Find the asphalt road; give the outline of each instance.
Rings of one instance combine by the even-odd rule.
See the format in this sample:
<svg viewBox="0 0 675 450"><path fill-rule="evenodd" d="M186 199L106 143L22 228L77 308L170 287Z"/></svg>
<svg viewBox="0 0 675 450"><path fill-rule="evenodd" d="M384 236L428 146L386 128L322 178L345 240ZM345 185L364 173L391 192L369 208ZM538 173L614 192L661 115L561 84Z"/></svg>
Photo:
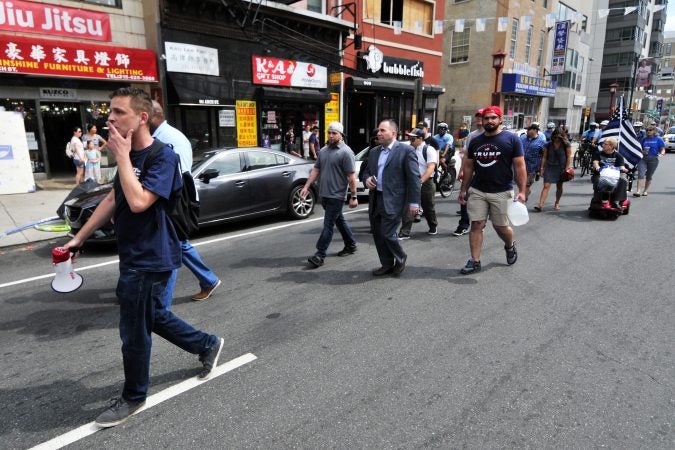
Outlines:
<svg viewBox="0 0 675 450"><path fill-rule="evenodd" d="M515 230L520 260L513 266L506 266L503 246L490 226L485 231L482 273L464 277L457 273L468 257L468 237L451 237L457 221L455 200L438 199L439 235L427 237L425 224L414 225L412 239L403 244L409 253L408 268L400 278L373 278L369 271L379 266L363 206L348 216L361 242L357 254L338 259L341 242L335 241L323 268L307 270L306 257L311 255L321 227L320 211L308 221L290 223L279 218L208 230L192 241L224 282L212 299L198 304L188 299L198 288L187 269L180 270L173 311L196 326L226 338L221 364L251 352L257 359L138 414L124 424L83 437L68 448L446 448L634 448L671 449L675 447L675 318L673 300L675 155L662 158L650 196L634 200L629 214L614 221L590 220L586 213L592 189L587 177L566 184L560 213L551 211L552 196L544 213L531 213L530 223ZM114 249L89 250L77 264L84 278L83 288L71 294L55 294L50 288L50 245L5 250L0 275L2 374L0 381L0 448L24 449L43 443L92 421L120 389L123 378L114 291L117 275ZM158 393L198 373L198 360L155 336L151 372L151 394Z"/></svg>

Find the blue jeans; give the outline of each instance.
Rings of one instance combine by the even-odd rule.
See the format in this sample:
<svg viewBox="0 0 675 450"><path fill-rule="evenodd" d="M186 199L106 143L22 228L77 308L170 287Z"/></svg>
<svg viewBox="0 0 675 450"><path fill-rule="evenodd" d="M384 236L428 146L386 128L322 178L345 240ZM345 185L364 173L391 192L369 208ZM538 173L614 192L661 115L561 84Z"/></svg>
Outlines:
<svg viewBox="0 0 675 450"><path fill-rule="evenodd" d="M122 351L125 380L122 396L125 400L135 402L144 401L147 395L152 341L151 333L153 332L182 349L193 354L203 354L219 343L219 338L196 329L179 318L167 309L162 299L171 272L142 272L131 269L121 269L116 292L120 305L120 317L119 330L122 343Z"/></svg>
<svg viewBox="0 0 675 450"><path fill-rule="evenodd" d="M322 205L325 211L323 229L316 245L317 250L316 255L321 258L325 258L327 250L332 240L334 226L336 226L341 235L345 245L354 248L357 244L352 231L349 225L344 218L342 211L344 200L322 197Z"/></svg>
<svg viewBox="0 0 675 450"><path fill-rule="evenodd" d="M214 286L219 278L211 271L209 267L205 265L196 249L190 244L188 240L181 241L182 261L183 265L189 269L195 276L198 279L201 290L205 290ZM167 283L167 287L163 296L163 302L169 311L171 308L172 300L177 274L177 268L171 272L171 275Z"/></svg>

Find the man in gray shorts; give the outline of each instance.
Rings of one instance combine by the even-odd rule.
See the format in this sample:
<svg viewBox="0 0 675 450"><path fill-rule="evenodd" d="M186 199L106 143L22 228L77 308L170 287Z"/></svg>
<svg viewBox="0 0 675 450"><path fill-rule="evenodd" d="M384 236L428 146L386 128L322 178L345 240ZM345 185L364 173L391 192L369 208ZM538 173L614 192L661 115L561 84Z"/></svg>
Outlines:
<svg viewBox="0 0 675 450"><path fill-rule="evenodd" d="M523 149L520 139L514 134L501 129L502 111L498 106L490 106L483 109L483 123L484 133L472 139L463 162L463 178L458 200L462 204L466 204L471 224L470 234L469 234L471 257L459 273L468 274L481 271L480 257L483 239L483 229L489 216L497 235L504 241L507 262L510 266L517 261L517 253L511 225L507 214L508 208L514 198L513 184L514 174L519 190L517 201L525 202L526 182L527 177Z"/></svg>

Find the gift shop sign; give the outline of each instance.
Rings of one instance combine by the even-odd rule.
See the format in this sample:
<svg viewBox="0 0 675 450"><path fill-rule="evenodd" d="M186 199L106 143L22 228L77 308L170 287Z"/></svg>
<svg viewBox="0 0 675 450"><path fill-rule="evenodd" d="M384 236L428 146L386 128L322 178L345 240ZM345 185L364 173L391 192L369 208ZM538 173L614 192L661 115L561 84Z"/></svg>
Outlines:
<svg viewBox="0 0 675 450"><path fill-rule="evenodd" d="M149 50L120 47L78 42L48 40L16 36L0 35L0 73L9 73L35 75L58 76L130 81L157 82L158 78L155 53Z"/></svg>
<svg viewBox="0 0 675 450"><path fill-rule="evenodd" d="M327 88L327 69L326 67L304 62L259 56L254 55L252 58L253 84L294 87L323 88Z"/></svg>
<svg viewBox="0 0 675 450"><path fill-rule="evenodd" d="M82 39L105 41L111 41L111 31L109 14L76 8L63 7L58 5L14 0L12 1L0 1L0 30L16 32L33 33L44 35L59 36Z"/></svg>

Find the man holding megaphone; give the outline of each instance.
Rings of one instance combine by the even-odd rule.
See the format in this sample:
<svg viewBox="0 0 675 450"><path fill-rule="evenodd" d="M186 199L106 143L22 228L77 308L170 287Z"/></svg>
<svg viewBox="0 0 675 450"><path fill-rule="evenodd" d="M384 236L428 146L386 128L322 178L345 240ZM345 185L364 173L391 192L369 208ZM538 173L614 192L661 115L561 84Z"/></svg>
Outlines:
<svg viewBox="0 0 675 450"><path fill-rule="evenodd" d="M224 343L223 339L196 329L179 318L166 308L162 295L172 271L181 266L181 250L180 243L166 210L174 195L180 192L182 181L177 156L170 147L152 138L148 125L152 112L151 98L144 90L133 88L120 88L111 94L110 112L107 123L109 130L108 148L118 162L118 169L113 189L99 205L91 217L73 239L64 246L68 249L76 249L98 228L114 218L120 262L120 274L116 291L120 306L120 326L125 382L121 396L113 401L110 407L96 418L96 424L102 427L115 426L125 421L144 406L149 382L149 371L153 332L188 352L198 355L203 365L198 378L207 379L216 365ZM146 169L143 163L151 151L153 155Z"/></svg>

